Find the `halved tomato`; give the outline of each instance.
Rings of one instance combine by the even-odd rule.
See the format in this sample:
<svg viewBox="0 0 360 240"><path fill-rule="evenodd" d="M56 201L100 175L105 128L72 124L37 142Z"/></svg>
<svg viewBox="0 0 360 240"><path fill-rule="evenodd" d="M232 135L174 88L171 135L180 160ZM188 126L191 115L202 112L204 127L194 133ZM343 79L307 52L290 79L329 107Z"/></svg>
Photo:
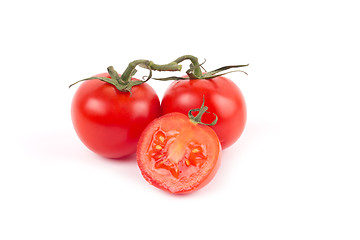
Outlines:
<svg viewBox="0 0 360 240"><path fill-rule="evenodd" d="M187 193L199 189L204 186L212 180L220 164L221 145L216 134L210 127L196 123L183 114L174 112L162 116L152 121L143 132L140 138L137 149L137 162L143 176L149 183L163 190L173 193Z"/></svg>

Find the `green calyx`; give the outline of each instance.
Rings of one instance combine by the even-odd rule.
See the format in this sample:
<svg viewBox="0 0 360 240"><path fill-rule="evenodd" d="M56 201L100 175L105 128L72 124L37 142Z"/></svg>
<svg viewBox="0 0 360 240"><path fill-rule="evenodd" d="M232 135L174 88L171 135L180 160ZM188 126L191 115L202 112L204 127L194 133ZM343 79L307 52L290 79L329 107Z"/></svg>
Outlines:
<svg viewBox="0 0 360 240"><path fill-rule="evenodd" d="M111 78L103 77L92 77L80 80L74 83L69 86L70 87L80 82L84 81L97 79L111 84L116 87L119 91L126 92L131 92L132 87L142 84L151 79L153 70L160 71L181 71L182 66L175 62L168 63L170 64L160 65L156 64L148 60L140 60L136 60L130 63L122 75L120 76L112 66L108 66L107 70ZM137 71L136 68L138 66L149 70L149 76L144 81L138 80L131 80Z"/></svg>
<svg viewBox="0 0 360 240"><path fill-rule="evenodd" d="M203 101L201 107L196 109L192 109L188 112L188 116L192 122L197 123L195 124L200 124L208 126L212 126L216 124L218 120L218 116L214 113L212 114L216 116L215 120L211 123L207 124L202 122L201 119L204 113L209 113L211 112L207 112L208 108L209 107L205 106L205 99L203 95ZM193 112L197 112L199 113L195 116L191 113Z"/></svg>

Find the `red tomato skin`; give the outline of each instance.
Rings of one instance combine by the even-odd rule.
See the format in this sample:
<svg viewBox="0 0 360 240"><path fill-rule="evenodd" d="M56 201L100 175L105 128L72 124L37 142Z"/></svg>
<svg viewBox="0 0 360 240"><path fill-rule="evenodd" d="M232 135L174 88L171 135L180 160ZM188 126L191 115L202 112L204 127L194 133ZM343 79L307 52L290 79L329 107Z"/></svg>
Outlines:
<svg viewBox="0 0 360 240"><path fill-rule="evenodd" d="M222 151L220 143L216 134L212 129L207 126L196 124L190 122L189 118L183 114L177 112L173 112L162 116L156 119L149 124L143 132L138 143L137 152L137 162L142 175L147 182L156 187L172 194L187 194L198 190L202 188L208 184L215 176L220 166L221 162L221 153ZM149 133L152 133L156 127L156 122L165 119L169 119L168 121L175 126L177 125L177 120L181 119L187 122L192 125L195 125L207 134L208 134L208 138L212 141L216 141L218 143L213 147L215 150L215 157L214 162L211 168L201 177L197 183L189 187L185 187L180 189L176 189L172 188L165 184L163 180L156 179L149 174L148 168L143 157L145 152L150 148L146 143L149 137Z"/></svg>
<svg viewBox="0 0 360 240"><path fill-rule="evenodd" d="M74 95L71 108L71 113L73 125L80 140L92 151L102 156L109 158L120 158L135 153L136 149L137 143L143 130L152 120L160 116L161 111L159 98L153 88L146 83L132 87L132 95L128 92L122 92L118 90L111 84L97 80L90 80L82 83ZM104 77L110 77L108 73L103 73L95 76Z"/></svg>
<svg viewBox="0 0 360 240"><path fill-rule="evenodd" d="M174 112L179 112L187 115L188 111L191 109L199 108L203 101L203 95L205 98L205 104L208 108L208 112L203 115L202 121L206 123L210 123L216 118L210 113L215 113L218 117L218 121L215 125L210 127L218 134L222 149L228 148L238 140L245 128L247 116L247 111L244 97L238 86L232 81L225 77L221 76L210 79L195 79L174 81L169 86L165 92L161 104L163 114Z"/></svg>

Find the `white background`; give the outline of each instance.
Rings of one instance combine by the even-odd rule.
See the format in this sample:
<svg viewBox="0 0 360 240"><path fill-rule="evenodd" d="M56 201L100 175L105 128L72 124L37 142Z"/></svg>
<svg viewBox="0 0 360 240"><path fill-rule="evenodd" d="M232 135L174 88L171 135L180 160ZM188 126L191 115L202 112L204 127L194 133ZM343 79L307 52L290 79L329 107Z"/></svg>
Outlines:
<svg viewBox="0 0 360 240"><path fill-rule="evenodd" d="M2 1L0 5L1 130L0 191L0 239L246 239L360 239L360 107L360 64L359 9L354 1L159 1ZM111 161L95 155L84 147L73 130L70 115L70 104L77 87L68 89L68 85L78 80L104 71L111 64L121 73L130 61L142 58L163 64L185 54L196 55L201 62L206 57L205 69L210 70L226 65L250 63L247 76L238 72L228 75L241 89L248 104L248 120L245 132L237 143L223 152L222 165L214 180L200 191L184 196L173 196L151 186L142 178L134 157L119 161ZM168 83L150 81L161 99Z"/></svg>

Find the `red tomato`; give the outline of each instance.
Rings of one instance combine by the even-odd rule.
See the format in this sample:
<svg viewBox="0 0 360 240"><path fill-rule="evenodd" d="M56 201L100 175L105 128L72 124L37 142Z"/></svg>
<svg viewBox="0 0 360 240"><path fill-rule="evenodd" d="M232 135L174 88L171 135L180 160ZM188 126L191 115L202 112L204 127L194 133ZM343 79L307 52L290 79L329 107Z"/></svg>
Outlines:
<svg viewBox="0 0 360 240"><path fill-rule="evenodd" d="M161 111L159 99L155 91L146 83L132 87L132 95L128 92L122 92L118 90L111 84L98 80L90 80L82 83L76 92L73 98L71 112L73 124L77 134L81 140L89 149L98 154L110 158L119 158L136 152L136 146L142 132L149 123L154 119L160 116ZM110 78L108 73L96 75L96 77L105 77Z"/></svg>
<svg viewBox="0 0 360 240"><path fill-rule="evenodd" d="M204 186L212 180L220 164L221 147L217 135L210 127L194 123L188 117L183 114L177 113L171 113L162 116L149 124L142 134L138 144L137 155L137 162L143 176L149 183L163 190L173 193L187 193L198 189Z"/></svg>
<svg viewBox="0 0 360 240"><path fill-rule="evenodd" d="M222 76L209 79L195 79L174 81L168 88L165 93L161 105L163 115L172 112L178 112L186 114L189 110L201 105L204 96L206 100L206 105L211 113L205 113L202 119L203 123L211 123L215 117L212 113L215 113L218 117L218 123L211 127L218 136L223 149L228 147L235 143L242 133L245 127L246 119L246 107L245 100L242 93L235 83L227 78Z"/></svg>

